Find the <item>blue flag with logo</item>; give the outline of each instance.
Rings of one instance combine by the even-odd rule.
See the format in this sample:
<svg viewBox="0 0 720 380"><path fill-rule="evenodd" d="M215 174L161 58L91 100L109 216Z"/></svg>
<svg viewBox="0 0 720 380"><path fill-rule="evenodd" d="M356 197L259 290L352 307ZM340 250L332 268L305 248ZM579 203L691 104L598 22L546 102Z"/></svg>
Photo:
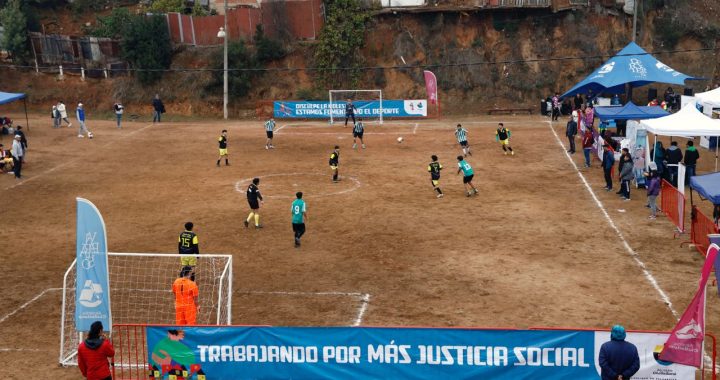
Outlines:
<svg viewBox="0 0 720 380"><path fill-rule="evenodd" d="M91 324L96 321L101 321L105 331L111 331L111 317L106 230L103 219L95 205L85 199L77 198L77 225L76 248L76 285L75 326L78 331L89 331Z"/></svg>

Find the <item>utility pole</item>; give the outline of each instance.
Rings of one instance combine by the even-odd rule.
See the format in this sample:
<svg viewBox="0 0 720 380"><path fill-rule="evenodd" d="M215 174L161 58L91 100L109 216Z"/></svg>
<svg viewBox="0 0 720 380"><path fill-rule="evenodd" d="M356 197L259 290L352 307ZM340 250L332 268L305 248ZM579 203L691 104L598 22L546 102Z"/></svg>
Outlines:
<svg viewBox="0 0 720 380"><path fill-rule="evenodd" d="M634 0L633 20L632 39L633 43L634 42L636 41L637 29L637 20L638 4L639 0Z"/></svg>

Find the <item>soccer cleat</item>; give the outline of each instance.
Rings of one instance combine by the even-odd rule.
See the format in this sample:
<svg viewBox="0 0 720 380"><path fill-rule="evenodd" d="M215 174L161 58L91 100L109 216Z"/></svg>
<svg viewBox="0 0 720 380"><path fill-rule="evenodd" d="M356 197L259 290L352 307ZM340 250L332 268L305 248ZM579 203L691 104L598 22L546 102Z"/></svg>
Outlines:
<svg viewBox="0 0 720 380"><path fill-rule="evenodd" d="M266 150L269 150L269 146L267 144L265 147Z"/></svg>
<svg viewBox="0 0 720 380"><path fill-rule="evenodd" d="M478 194L478 190L477 189L473 189L475 195L476 194L477 195Z"/></svg>
<svg viewBox="0 0 720 380"><path fill-rule="evenodd" d="M511 151L511 155L514 155L515 154L514 151Z"/></svg>
<svg viewBox="0 0 720 380"><path fill-rule="evenodd" d="M366 148L365 144L362 144L362 149L365 149Z"/></svg>
<svg viewBox="0 0 720 380"><path fill-rule="evenodd" d="M443 198L445 196L442 194L438 194L437 196L438 200L439 198Z"/></svg>
<svg viewBox="0 0 720 380"><path fill-rule="evenodd" d="M505 150L504 155L507 155L509 153L506 151Z"/></svg>
<svg viewBox="0 0 720 380"><path fill-rule="evenodd" d="M357 144L354 143L352 147L354 149L358 148L357 147Z"/></svg>
<svg viewBox="0 0 720 380"><path fill-rule="evenodd" d="M301 245L300 240L299 238L295 238L295 247L299 247Z"/></svg>
<svg viewBox="0 0 720 380"><path fill-rule="evenodd" d="M246 219L243 223L244 223L245 228L248 228L249 227L249 223Z"/></svg>
<svg viewBox="0 0 720 380"><path fill-rule="evenodd" d="M470 193L469 191L466 196L469 197L473 196L472 195L471 191Z"/></svg>
<svg viewBox="0 0 720 380"><path fill-rule="evenodd" d="M652 215L648 216L648 219L651 220L655 220L656 218L656 216Z"/></svg>
<svg viewBox="0 0 720 380"><path fill-rule="evenodd" d="M271 144L270 147L270 149L274 149L275 148L274 145Z"/></svg>
<svg viewBox="0 0 720 380"><path fill-rule="evenodd" d="M78 138L84 138L84 135L80 134L79 133Z"/></svg>
<svg viewBox="0 0 720 380"><path fill-rule="evenodd" d="M264 227L260 224L256 224L258 225L255 225L255 229L260 229Z"/></svg>
<svg viewBox="0 0 720 380"><path fill-rule="evenodd" d="M68 126L68 128L71 128L72 127L72 123L69 123Z"/></svg>

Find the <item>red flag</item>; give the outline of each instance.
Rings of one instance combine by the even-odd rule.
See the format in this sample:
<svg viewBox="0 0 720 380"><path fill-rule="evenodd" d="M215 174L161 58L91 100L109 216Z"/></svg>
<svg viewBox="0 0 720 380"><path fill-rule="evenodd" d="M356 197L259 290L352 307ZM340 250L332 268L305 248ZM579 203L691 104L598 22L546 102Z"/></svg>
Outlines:
<svg viewBox="0 0 720 380"><path fill-rule="evenodd" d="M428 98L430 104L436 104L438 100L437 86L437 82L435 74L430 71L424 70L424 76L426 85L426 89Z"/></svg>
<svg viewBox="0 0 720 380"><path fill-rule="evenodd" d="M705 296L706 286L716 257L720 248L715 244L711 244L708 249L706 259L702 269L699 287L693 299L673 330L665 344L663 349L659 356L660 360L697 367L701 367L702 362L703 346L705 326Z"/></svg>

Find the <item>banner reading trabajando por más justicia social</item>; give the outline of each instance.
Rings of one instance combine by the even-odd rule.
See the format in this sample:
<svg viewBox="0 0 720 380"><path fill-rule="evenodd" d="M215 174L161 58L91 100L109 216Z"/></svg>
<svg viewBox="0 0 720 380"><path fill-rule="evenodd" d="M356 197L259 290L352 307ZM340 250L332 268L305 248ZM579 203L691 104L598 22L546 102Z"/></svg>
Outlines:
<svg viewBox="0 0 720 380"><path fill-rule="evenodd" d="M346 101L335 102L331 103L327 101L275 101L273 114L275 118L316 118L329 119L331 114L335 118L340 118L345 117ZM402 117L427 117L427 100L382 100L382 112L383 118ZM356 117L376 117L380 115L380 101L363 101L359 100L353 102Z"/></svg>
<svg viewBox="0 0 720 380"><path fill-rule="evenodd" d="M372 378L455 379L600 379L600 369L597 359L600 345L609 339L609 332L577 331L442 329L398 328L309 328L261 327L148 327L147 336L150 363L161 371L185 369L189 378L195 379L200 371L208 379L282 378L305 379L329 378L360 379ZM660 362L655 358L668 334L628 333L628 340L638 346L642 368L632 379L653 380L694 379L695 368Z"/></svg>

